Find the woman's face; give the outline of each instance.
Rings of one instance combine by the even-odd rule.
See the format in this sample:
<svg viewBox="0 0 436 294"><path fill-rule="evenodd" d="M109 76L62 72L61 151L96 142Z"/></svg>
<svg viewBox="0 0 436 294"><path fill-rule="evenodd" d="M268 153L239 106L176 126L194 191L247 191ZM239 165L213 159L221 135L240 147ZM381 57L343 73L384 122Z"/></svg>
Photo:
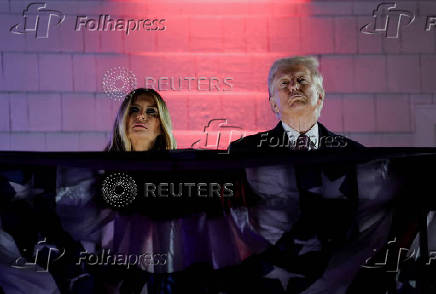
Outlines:
<svg viewBox="0 0 436 294"><path fill-rule="evenodd" d="M133 151L145 151L151 149L157 136L161 134L161 129L158 108L153 98L143 93L134 99L128 111L126 130L126 134L132 145Z"/></svg>

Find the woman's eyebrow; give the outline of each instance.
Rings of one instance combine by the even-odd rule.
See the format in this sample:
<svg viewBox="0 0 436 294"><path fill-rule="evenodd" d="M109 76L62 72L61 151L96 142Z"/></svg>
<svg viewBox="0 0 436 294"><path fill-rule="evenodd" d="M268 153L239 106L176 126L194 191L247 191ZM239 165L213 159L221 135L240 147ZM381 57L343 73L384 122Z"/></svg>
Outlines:
<svg viewBox="0 0 436 294"><path fill-rule="evenodd" d="M134 106L142 108L142 106L138 104L134 103L132 103L131 106ZM153 107L157 108L157 105L148 105L150 106L145 106L145 108L149 108Z"/></svg>

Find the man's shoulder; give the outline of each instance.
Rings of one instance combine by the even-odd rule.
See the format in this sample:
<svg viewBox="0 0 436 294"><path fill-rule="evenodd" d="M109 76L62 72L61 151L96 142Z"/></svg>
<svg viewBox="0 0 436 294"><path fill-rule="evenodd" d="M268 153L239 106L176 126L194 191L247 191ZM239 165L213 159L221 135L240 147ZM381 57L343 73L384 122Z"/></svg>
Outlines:
<svg viewBox="0 0 436 294"><path fill-rule="evenodd" d="M343 136L345 139L347 143L348 148L351 150L357 150L365 148L365 146L358 142Z"/></svg>
<svg viewBox="0 0 436 294"><path fill-rule="evenodd" d="M273 131L274 130L269 130L265 131L243 137L238 140L231 142L229 146L229 150L232 152L243 151L257 151L262 148L262 142L264 139L269 137Z"/></svg>
<svg viewBox="0 0 436 294"><path fill-rule="evenodd" d="M231 143L229 147L229 152L244 152L273 151L278 151L282 150L287 143L287 135L283 128L281 121L273 128L269 130L257 133L257 134L246 136L238 140Z"/></svg>
<svg viewBox="0 0 436 294"><path fill-rule="evenodd" d="M318 122L319 130L319 149L339 148L343 148L346 150L357 150L365 148L365 146L356 141L353 140L343 135L337 134L329 130L322 124Z"/></svg>
<svg viewBox="0 0 436 294"><path fill-rule="evenodd" d="M272 151L271 150L280 151L284 149L288 150L290 148L279 148L284 147L287 143L287 136L280 123L275 128L267 131L260 132L256 134L247 136L233 142L229 146L229 151L234 153L239 152L243 152ZM344 136L335 133L329 130L322 124L318 122L319 132L319 149L328 150L339 148L349 151L360 150L366 147L358 142Z"/></svg>

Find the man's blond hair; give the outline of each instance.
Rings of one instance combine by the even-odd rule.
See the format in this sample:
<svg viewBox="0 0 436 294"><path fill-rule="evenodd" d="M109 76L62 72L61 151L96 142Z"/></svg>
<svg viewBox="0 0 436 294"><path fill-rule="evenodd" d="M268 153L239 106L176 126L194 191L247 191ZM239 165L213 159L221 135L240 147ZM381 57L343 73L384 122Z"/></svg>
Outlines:
<svg viewBox="0 0 436 294"><path fill-rule="evenodd" d="M281 58L275 61L271 67L269 72L268 79L268 83L269 97L273 97L273 82L276 75L280 70L283 70L296 65L303 65L307 67L311 73L311 76L318 88L319 93L324 97L325 93L323 86L323 78L318 69L319 65L318 61L315 57L309 56L298 56L294 57Z"/></svg>

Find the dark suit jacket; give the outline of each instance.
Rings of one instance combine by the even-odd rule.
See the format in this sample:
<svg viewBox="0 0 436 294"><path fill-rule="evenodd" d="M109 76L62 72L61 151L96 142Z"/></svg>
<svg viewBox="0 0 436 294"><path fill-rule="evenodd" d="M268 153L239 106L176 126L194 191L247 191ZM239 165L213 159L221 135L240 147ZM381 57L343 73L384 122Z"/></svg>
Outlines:
<svg viewBox="0 0 436 294"><path fill-rule="evenodd" d="M357 204L357 181L355 168L354 164L335 164L326 165L304 164L295 165L297 185L300 192L300 208L301 214L299 220L293 226L291 230L283 234L282 238L268 250L259 256L256 261L262 264L272 264L286 269L291 272L301 274L304 278L289 279L287 293L299 293L307 288L323 274L333 251L356 234L356 226L354 220ZM287 135L280 121L274 129L245 137L230 144L229 148L230 154L238 154L259 152L266 153L282 152L281 153L293 152ZM365 147L359 143L330 131L323 125L318 122L319 136L318 150L331 150L358 151ZM312 192L311 188L322 186L322 174L326 175L331 181L335 181L341 177L344 179L339 189L346 198L330 199L325 198L320 194ZM322 244L321 250L309 252L301 255L297 253L300 249L297 240L308 240L316 237Z"/></svg>
<svg viewBox="0 0 436 294"><path fill-rule="evenodd" d="M229 147L230 153L251 152L282 152L291 150L288 136L283 128L281 120L274 129L258 133L254 135L247 136L231 143ZM319 136L319 150L340 149L349 151L362 149L364 146L357 142L340 135L338 135L330 131L322 124L318 122Z"/></svg>

